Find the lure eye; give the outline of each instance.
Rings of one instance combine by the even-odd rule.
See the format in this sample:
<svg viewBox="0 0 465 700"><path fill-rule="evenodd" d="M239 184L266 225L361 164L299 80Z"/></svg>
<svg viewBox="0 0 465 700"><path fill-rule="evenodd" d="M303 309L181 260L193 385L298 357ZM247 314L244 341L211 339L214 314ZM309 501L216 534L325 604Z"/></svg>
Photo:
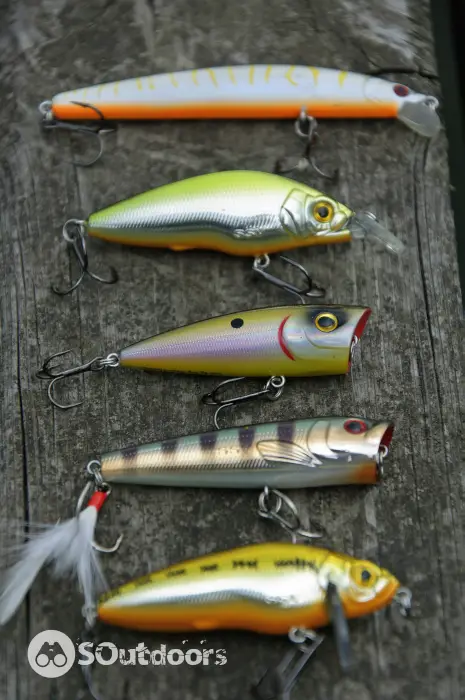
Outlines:
<svg viewBox="0 0 465 700"><path fill-rule="evenodd" d="M355 435L357 434L361 434L367 431L368 428L366 423L364 421L357 419L350 419L344 423L344 429L348 432Z"/></svg>
<svg viewBox="0 0 465 700"><path fill-rule="evenodd" d="M333 314L328 312L324 312L317 315L315 322L317 329L325 333L330 332L336 329L338 325L338 321L337 317Z"/></svg>
<svg viewBox="0 0 465 700"><path fill-rule="evenodd" d="M361 564L357 564L351 568L351 576L357 586L363 588L367 588L373 586L377 578L377 574L370 568L368 563Z"/></svg>
<svg viewBox="0 0 465 700"><path fill-rule="evenodd" d="M333 217L334 213L334 208L329 202L323 203L320 202L315 205L313 211L314 218L321 223L326 223L330 221Z"/></svg>
<svg viewBox="0 0 465 700"><path fill-rule="evenodd" d="M393 89L396 95L400 97L404 97L408 96L410 91L409 88L401 84L398 84L394 85Z"/></svg>

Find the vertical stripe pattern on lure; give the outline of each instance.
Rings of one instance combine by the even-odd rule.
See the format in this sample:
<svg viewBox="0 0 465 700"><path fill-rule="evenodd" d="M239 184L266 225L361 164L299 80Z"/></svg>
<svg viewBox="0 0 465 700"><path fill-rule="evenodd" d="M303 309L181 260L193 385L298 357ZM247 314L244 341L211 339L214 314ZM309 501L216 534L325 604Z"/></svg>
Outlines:
<svg viewBox="0 0 465 700"><path fill-rule="evenodd" d="M173 250L208 249L231 255L255 257L254 270L263 273L268 255L301 247L351 241L351 237L376 239L393 252L401 253L403 246L398 239L376 220L375 216L364 212L356 213L333 198L302 183L273 174L250 171L232 171L202 175L162 186L110 206L89 216L87 220L70 219L64 226L63 233L65 240L73 245L83 274L89 274L88 268L85 235L128 245L169 248ZM310 286L306 293L312 295L312 282L303 268ZM295 287L281 283L289 291L299 292ZM266 274L268 281L280 282Z"/></svg>
<svg viewBox="0 0 465 700"><path fill-rule="evenodd" d="M157 486L223 488L298 488L353 484L374 483L378 480L382 461L389 447L393 430L392 424L353 417L325 417L311 419L231 428L156 442L152 444L131 447L103 454L100 459L102 477L105 482Z"/></svg>
<svg viewBox="0 0 465 700"><path fill-rule="evenodd" d="M297 119L302 106L315 118L397 118L422 135L430 137L436 134L441 126L436 112L437 98L417 93L405 86L376 77L345 71L298 65L245 65L182 71L148 76L62 92L40 106L46 124L59 120L193 119Z"/></svg>
<svg viewBox="0 0 465 700"><path fill-rule="evenodd" d="M67 370L62 370L52 365L53 359L63 353L55 354L46 360L38 374L39 378L50 380L48 396L57 407L66 408L54 400L52 393L55 383L67 377L116 366L175 372L248 377L296 377L345 374L349 371L353 346L360 338L370 314L368 307L327 305L302 306L298 305L251 310L212 318L156 335L118 351Z"/></svg>

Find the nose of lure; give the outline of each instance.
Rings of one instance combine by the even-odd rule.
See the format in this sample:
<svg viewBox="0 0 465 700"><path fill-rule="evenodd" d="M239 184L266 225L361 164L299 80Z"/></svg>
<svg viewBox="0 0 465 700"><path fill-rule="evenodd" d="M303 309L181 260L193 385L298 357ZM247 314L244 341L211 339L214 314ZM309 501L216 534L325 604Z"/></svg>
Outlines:
<svg viewBox="0 0 465 700"><path fill-rule="evenodd" d="M398 119L414 131L422 136L430 138L436 135L439 131L441 127L441 123L436 110L438 103L437 99L432 97L424 101L410 102L406 101L400 107L398 113Z"/></svg>

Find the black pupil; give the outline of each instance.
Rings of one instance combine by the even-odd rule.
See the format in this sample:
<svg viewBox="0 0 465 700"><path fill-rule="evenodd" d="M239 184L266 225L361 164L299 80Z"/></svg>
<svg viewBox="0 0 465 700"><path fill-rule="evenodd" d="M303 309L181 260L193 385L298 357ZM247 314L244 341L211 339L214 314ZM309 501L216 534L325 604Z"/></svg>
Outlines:
<svg viewBox="0 0 465 700"><path fill-rule="evenodd" d="M334 325L334 319L333 319L329 316L321 316L319 320L319 325L325 328L326 328L330 327Z"/></svg>
<svg viewBox="0 0 465 700"><path fill-rule="evenodd" d="M329 215L329 211L328 207L324 206L320 206L318 210L318 213L321 218L327 218Z"/></svg>
<svg viewBox="0 0 465 700"><path fill-rule="evenodd" d="M362 581L366 581L365 582L370 580L371 576L370 572L367 570L363 570L361 574L361 577Z"/></svg>
<svg viewBox="0 0 465 700"><path fill-rule="evenodd" d="M363 428L361 424L359 422L353 421L348 424L348 429L353 433L359 433L363 432Z"/></svg>
<svg viewBox="0 0 465 700"><path fill-rule="evenodd" d="M238 328L242 327L244 323L243 319L239 318L236 318L231 321L231 326L234 328Z"/></svg>

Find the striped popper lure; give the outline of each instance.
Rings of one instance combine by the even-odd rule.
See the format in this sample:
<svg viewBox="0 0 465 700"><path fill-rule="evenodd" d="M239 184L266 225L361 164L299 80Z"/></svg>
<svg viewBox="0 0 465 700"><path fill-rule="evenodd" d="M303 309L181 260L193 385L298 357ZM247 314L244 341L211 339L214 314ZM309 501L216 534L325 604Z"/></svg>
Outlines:
<svg viewBox="0 0 465 700"><path fill-rule="evenodd" d="M347 71L298 65L245 65L219 67L158 74L71 90L57 94L51 101L43 102L40 106L44 126L50 128L63 126L69 128L76 122L76 128L98 134L102 130L115 127L109 120L206 119L296 119L297 133L310 141L314 133L315 118L396 118L421 135L431 138L439 131L440 123L437 113L438 100L434 97L414 92L406 86L379 78ZM102 142L97 157L85 165L91 164L101 156ZM78 124L87 121L91 126L83 127Z"/></svg>
<svg viewBox="0 0 465 700"><path fill-rule="evenodd" d="M53 289L60 294L67 294L79 285L85 274L90 275L86 246L86 236L126 245L173 249L177 251L192 249L206 249L236 256L255 257L253 268L268 280L299 296L321 296L324 291L314 284L304 268L294 263L306 275L306 285L302 290L267 273L270 254L302 247L349 241L353 238L374 239L393 252L400 253L404 245L368 212L354 212L333 198L306 185L274 174L250 171L231 171L203 175L161 186L91 214L87 220L71 219L65 223L63 230L64 239L73 246L81 269L80 277L68 290ZM113 282L117 279L112 276L107 282Z"/></svg>
<svg viewBox="0 0 465 700"><path fill-rule="evenodd" d="M393 425L388 422L356 417L320 417L308 419L222 429L216 431L163 440L150 444L135 446L102 454L99 461L90 463L93 468L97 467L103 481L112 484L183 487L226 488L264 488L281 489L376 483L380 477L383 461L388 451L393 432Z"/></svg>
<svg viewBox="0 0 465 700"><path fill-rule="evenodd" d="M287 377L297 377L346 374L350 368L353 349L360 338L371 311L368 307L329 305L295 305L251 310L212 318L159 334L136 343L104 357L97 357L79 366L64 370L53 365L53 359L66 353L59 353L47 358L37 376L49 380L48 395L53 404L60 408L69 408L80 404L65 405L58 403L52 393L57 382L71 376L118 366L138 369L243 377L269 377L268 381L261 394L280 395ZM230 404L235 401L218 399L218 390L206 397L206 402L218 405Z"/></svg>

